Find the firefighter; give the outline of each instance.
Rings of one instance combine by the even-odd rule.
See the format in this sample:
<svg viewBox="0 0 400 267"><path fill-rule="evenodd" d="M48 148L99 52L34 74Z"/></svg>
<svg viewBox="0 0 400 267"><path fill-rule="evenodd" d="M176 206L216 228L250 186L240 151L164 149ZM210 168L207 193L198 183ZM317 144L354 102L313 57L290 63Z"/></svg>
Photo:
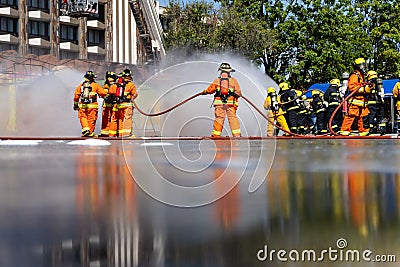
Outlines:
<svg viewBox="0 0 400 267"><path fill-rule="evenodd" d="M339 79L332 79L328 88L325 92L324 95L324 103L325 101L327 107L326 112L326 123L328 124L336 108L340 105L343 100L341 90L341 84ZM343 115L341 111L342 110L338 110L332 120L331 127L334 132L338 132L339 131L342 124L343 119Z"/></svg>
<svg viewBox="0 0 400 267"><path fill-rule="evenodd" d="M105 76L104 90L105 90L107 94L104 98L102 116L102 123L101 134L100 136L104 137L108 137L111 123L112 114L113 112L114 100L112 95L108 93L110 88L115 82L118 77L114 72L110 71L108 71Z"/></svg>
<svg viewBox="0 0 400 267"><path fill-rule="evenodd" d="M96 76L93 71L87 71L84 76L84 81L76 87L73 100L74 104L73 110L78 111L78 117L80 121L82 129L82 137L93 137L94 135L95 127L98 115L98 107L97 96L104 97L106 94L102 86L95 82Z"/></svg>
<svg viewBox="0 0 400 267"><path fill-rule="evenodd" d="M267 92L267 96L264 103L264 107L268 112L268 117L270 120L269 122L268 120L267 136L270 137L274 136L274 125L270 122L275 121L276 121L281 128L285 131L284 135L287 135L287 132L290 132L288 125L284 116L285 113L280 106L280 98L277 94L275 88L272 87L268 87Z"/></svg>
<svg viewBox="0 0 400 267"><path fill-rule="evenodd" d="M327 132L326 111L326 109L323 98L324 94L322 91L318 90L314 89L316 90L312 90L312 100L310 104L314 113L316 117L316 122L317 130L316 134L326 134Z"/></svg>
<svg viewBox="0 0 400 267"><path fill-rule="evenodd" d="M359 136L365 136L369 135L368 129L365 129L363 125L363 118L367 116L369 112L367 105L367 94L370 93L371 87L366 82L366 77L367 72L365 60L362 58L357 58L354 63L354 69L353 73L349 76L348 87L350 93L356 92L353 96L349 98L348 103L348 110L345 116L339 133L342 135L350 135L353 122L357 121L358 128L358 132Z"/></svg>
<svg viewBox="0 0 400 267"><path fill-rule="evenodd" d="M283 82L279 84L280 91L279 93L283 108L285 110L286 114L286 120L290 129L290 132L297 134L298 132L298 118L297 113L299 109L298 102L298 97L295 90L293 89L289 89L289 84L285 82Z"/></svg>
<svg viewBox="0 0 400 267"><path fill-rule="evenodd" d="M367 78L368 82L372 83L371 92L368 96L368 108L369 112L368 116L364 117L364 127L369 129L370 134L377 134L384 135L386 132L386 120L384 116L384 90L382 82L382 79L378 78L377 72L370 70L367 74Z"/></svg>
<svg viewBox="0 0 400 267"><path fill-rule="evenodd" d="M132 121L133 105L132 101L138 96L137 92L136 87L132 82L132 74L129 69L125 69L124 71L120 73L116 82L116 83L111 86L109 92L113 97L114 101L113 114L110 127L109 136L114 137L134 137L132 134Z"/></svg>
<svg viewBox="0 0 400 267"><path fill-rule="evenodd" d="M400 72L398 75L399 80L394 86L392 90L394 100L395 100L396 107L397 113L397 131L399 135L400 133Z"/></svg>
<svg viewBox="0 0 400 267"><path fill-rule="evenodd" d="M298 134L302 134L302 135L310 133L311 131L314 132L314 124L311 118L311 107L306 95L303 93L305 89L301 89L299 90L295 90L296 92L297 98L295 102L295 104L296 102L298 107L297 112L297 128Z"/></svg>
<svg viewBox="0 0 400 267"><path fill-rule="evenodd" d="M203 92L203 94L214 94L214 100L213 105L215 108L215 117L213 131L210 137L220 137L222 132L225 118L227 116L233 137L241 137L240 125L239 121L237 117L236 113L238 106L238 99L241 95L241 90L238 82L235 78L231 77L231 73L235 71L228 63L221 63L218 69L220 73L219 77L214 80Z"/></svg>

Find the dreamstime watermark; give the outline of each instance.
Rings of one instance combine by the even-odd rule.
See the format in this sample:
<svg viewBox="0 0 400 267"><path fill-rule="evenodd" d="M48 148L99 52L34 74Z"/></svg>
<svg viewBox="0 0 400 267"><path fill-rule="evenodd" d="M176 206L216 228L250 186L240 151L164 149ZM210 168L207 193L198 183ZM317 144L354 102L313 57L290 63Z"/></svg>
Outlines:
<svg viewBox="0 0 400 267"><path fill-rule="evenodd" d="M298 249L287 250L281 249L278 250L274 249L269 249L266 244L263 249L260 249L257 253L257 259L260 261L267 261L272 262L276 261L281 262L320 262L325 261L338 262L374 262L385 263L396 262L396 255L392 254L374 254L372 250L368 249L361 250L355 249L349 249L348 246L347 240L343 238L339 238L336 243L336 247L329 247L326 249L317 250L311 249L296 250Z"/></svg>
<svg viewBox="0 0 400 267"><path fill-rule="evenodd" d="M158 142L153 139L145 140L142 146L144 154L139 159L129 154L130 146L124 145L124 151L125 159L133 178L140 188L151 197L165 204L181 207L196 207L206 205L218 200L227 194L243 179L248 182L248 193L255 192L264 182L270 169L275 155L276 142L273 138L267 142L256 142L246 139L225 141L188 138L176 139L176 137L199 136L209 136L212 130L214 118L214 110L209 108L214 96L201 96L155 119L151 117L146 117L142 129L154 128L162 138ZM220 62L204 61L194 61L175 65L163 70L146 81L141 86L151 93L151 101L137 102L143 111L150 113L164 110L205 89L218 74L217 70ZM248 103L239 99L238 117L240 122L242 136L264 135L267 123ZM236 70L235 75L239 82L242 89L242 93L261 106L265 98L265 84L261 85L251 75L251 70L243 70L234 64ZM224 127L223 135L230 135L228 120ZM159 89L152 91L151 87Z"/></svg>

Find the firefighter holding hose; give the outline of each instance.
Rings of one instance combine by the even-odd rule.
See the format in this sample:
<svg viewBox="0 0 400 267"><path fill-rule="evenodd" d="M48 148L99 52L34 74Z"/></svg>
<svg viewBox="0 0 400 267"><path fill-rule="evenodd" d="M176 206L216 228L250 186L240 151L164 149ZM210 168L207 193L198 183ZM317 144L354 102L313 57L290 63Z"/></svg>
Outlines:
<svg viewBox="0 0 400 267"><path fill-rule="evenodd" d="M235 71L228 63L221 63L218 69L220 73L219 77L214 80L203 92L203 94L214 94L214 100L213 105L215 109L215 116L213 132L212 131L211 137L220 137L222 132L224 123L225 117L228 117L228 121L230 126L233 137L241 137L240 124L238 119L236 113L238 106L238 99L241 95L241 90L238 82L235 78L231 77L231 73Z"/></svg>
<svg viewBox="0 0 400 267"><path fill-rule="evenodd" d="M339 133L342 135L350 135L351 131L351 127L355 119L357 122L358 128L358 132L359 136L365 136L369 135L369 130L364 128L363 123L363 118L368 116L369 112L367 104L367 96L371 91L371 85L366 82L366 76L367 72L365 60L362 58L357 58L354 63L354 69L353 73L349 76L348 87L349 91L353 94L348 100L348 112L345 116Z"/></svg>
<svg viewBox="0 0 400 267"><path fill-rule="evenodd" d="M133 106L132 101L138 96L137 92L136 87L132 82L132 74L129 69L125 69L124 71L120 73L118 78L114 84L110 88L108 93L113 97L114 101L113 114L110 127L109 136L114 137L131 137L132 131L132 118Z"/></svg>

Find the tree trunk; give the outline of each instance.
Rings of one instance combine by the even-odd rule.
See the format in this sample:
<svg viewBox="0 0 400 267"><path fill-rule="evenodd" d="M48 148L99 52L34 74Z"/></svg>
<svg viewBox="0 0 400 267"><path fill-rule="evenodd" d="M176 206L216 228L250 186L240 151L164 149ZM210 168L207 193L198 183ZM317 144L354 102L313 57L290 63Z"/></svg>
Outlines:
<svg viewBox="0 0 400 267"><path fill-rule="evenodd" d="M88 58L87 45L87 18L85 17L80 17L79 20L79 31L78 35L79 43L79 59L86 59Z"/></svg>
<svg viewBox="0 0 400 267"><path fill-rule="evenodd" d="M27 1L25 0L20 0L18 1L19 21L19 55L22 56L26 56L28 53L28 41L29 43L28 34L28 26L27 28L28 22L28 12Z"/></svg>

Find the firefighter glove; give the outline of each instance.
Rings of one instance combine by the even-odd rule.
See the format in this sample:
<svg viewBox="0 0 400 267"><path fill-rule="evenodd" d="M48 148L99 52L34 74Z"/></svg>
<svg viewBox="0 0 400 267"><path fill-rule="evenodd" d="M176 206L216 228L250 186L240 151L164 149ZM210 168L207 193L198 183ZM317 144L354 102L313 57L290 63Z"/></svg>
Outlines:
<svg viewBox="0 0 400 267"><path fill-rule="evenodd" d="M206 95L207 94L206 90L203 90L202 95Z"/></svg>
<svg viewBox="0 0 400 267"><path fill-rule="evenodd" d="M73 109L75 111L77 111L79 108L78 104L74 104Z"/></svg>

